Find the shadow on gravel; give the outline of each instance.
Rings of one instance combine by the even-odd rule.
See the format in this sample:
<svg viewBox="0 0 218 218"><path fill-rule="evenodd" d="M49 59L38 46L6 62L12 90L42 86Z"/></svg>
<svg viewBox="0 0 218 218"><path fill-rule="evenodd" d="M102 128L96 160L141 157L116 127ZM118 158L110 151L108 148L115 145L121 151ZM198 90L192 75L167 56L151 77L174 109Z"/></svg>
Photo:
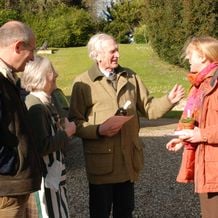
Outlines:
<svg viewBox="0 0 218 218"><path fill-rule="evenodd" d="M141 128L146 127L154 127L167 126L169 125L178 123L178 119L164 118L159 119L155 120L149 120L142 118L141 117L140 122Z"/></svg>
<svg viewBox="0 0 218 218"><path fill-rule="evenodd" d="M153 132L149 132L149 128L145 128L144 135L141 137L144 143L144 149L145 167L141 173L139 181L135 183L135 207L134 218L195 218L200 217L198 196L194 193L193 184L180 184L175 181L180 164L182 151L175 153L171 153L166 150L165 145L169 140L171 138L165 134L168 131L172 131L172 128L176 122L172 120L173 124L168 130L164 130L159 131L159 135ZM74 143L68 147L67 152L66 165L67 163L67 176L69 195L69 202L72 218L88 218L88 194L87 183L84 166L84 161L81 141L79 139L75 139Z"/></svg>

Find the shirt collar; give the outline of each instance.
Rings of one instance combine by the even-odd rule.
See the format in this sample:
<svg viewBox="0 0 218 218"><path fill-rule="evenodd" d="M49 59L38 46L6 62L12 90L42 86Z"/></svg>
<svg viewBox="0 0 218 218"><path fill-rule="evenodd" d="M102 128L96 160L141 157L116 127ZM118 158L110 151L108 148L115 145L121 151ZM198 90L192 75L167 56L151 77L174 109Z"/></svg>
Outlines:
<svg viewBox="0 0 218 218"><path fill-rule="evenodd" d="M102 73L104 76L108 78L111 74L114 74L114 70L112 71L107 71L100 68L99 69Z"/></svg>
<svg viewBox="0 0 218 218"><path fill-rule="evenodd" d="M16 74L12 73L12 69L10 69L0 58L0 73L6 78L12 82L12 83L16 85L16 82L18 78L17 78Z"/></svg>
<svg viewBox="0 0 218 218"><path fill-rule="evenodd" d="M101 72L97 64L98 63L94 63L92 67L88 70L88 73L90 78L93 82L97 79L103 77L104 77L104 76L103 72ZM122 67L118 66L118 67L114 69L114 71L116 74L119 73L125 72Z"/></svg>
<svg viewBox="0 0 218 218"><path fill-rule="evenodd" d="M104 76L102 73L99 69L97 63L94 63L92 67L88 70L88 72L90 79L94 82L96 79Z"/></svg>
<svg viewBox="0 0 218 218"><path fill-rule="evenodd" d="M47 104L51 103L51 96L46 93L43 91L34 91L29 93L40 99L42 103Z"/></svg>

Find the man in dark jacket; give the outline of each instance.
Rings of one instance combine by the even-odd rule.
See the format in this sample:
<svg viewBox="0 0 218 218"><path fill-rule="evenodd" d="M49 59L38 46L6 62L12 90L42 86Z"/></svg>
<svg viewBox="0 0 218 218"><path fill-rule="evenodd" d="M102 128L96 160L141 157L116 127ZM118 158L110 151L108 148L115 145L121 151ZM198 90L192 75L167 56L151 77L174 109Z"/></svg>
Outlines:
<svg viewBox="0 0 218 218"><path fill-rule="evenodd" d="M29 125L28 125L26 108L21 98L19 89L16 85L16 72L20 72L23 71L26 63L34 59L35 41L35 37L31 29L24 24L18 21L9 21L0 27L0 217L14 217L18 218L25 217L26 203L29 197L29 194L40 189L41 177L39 161Z"/></svg>

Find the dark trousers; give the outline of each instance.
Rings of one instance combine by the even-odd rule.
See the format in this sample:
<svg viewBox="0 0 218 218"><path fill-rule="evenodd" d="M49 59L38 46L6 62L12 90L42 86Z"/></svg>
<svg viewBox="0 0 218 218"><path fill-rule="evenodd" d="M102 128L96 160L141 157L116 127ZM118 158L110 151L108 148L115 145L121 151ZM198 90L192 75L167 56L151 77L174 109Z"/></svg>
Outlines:
<svg viewBox="0 0 218 218"><path fill-rule="evenodd" d="M132 218L132 212L134 209L134 183L132 183L128 181L129 182L110 184L105 184L99 185L89 184L89 200L90 218L109 218L111 211L112 205L113 207L113 218Z"/></svg>
<svg viewBox="0 0 218 218"><path fill-rule="evenodd" d="M218 194L217 192L215 193L207 193L199 194L201 209L202 218L217 218L218 216Z"/></svg>

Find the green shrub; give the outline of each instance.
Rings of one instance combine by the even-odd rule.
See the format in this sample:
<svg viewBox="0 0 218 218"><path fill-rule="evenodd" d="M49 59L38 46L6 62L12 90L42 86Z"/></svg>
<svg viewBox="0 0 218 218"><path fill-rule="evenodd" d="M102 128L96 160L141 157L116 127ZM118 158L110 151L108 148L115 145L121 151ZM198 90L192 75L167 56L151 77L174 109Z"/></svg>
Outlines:
<svg viewBox="0 0 218 218"><path fill-rule="evenodd" d="M166 1L158 0L145 0L146 4L145 15L145 21L146 21L149 38L150 43L154 49L162 59L174 64L181 64L180 59L181 50L185 42L190 36L199 35L205 35L218 36L217 23L216 1L212 0L205 1L203 0L164 0Z"/></svg>
<svg viewBox="0 0 218 218"><path fill-rule="evenodd" d="M145 24L144 24L140 26L135 28L134 33L134 42L139 44L144 43L148 43L148 38L146 26Z"/></svg>
<svg viewBox="0 0 218 218"><path fill-rule="evenodd" d="M10 20L19 20L20 18L18 11L17 11L10 9L1 9L0 12L0 26L6 22Z"/></svg>
<svg viewBox="0 0 218 218"><path fill-rule="evenodd" d="M75 9L70 12L68 18L68 20L66 28L69 28L71 33L70 38L70 46L81 46L86 45L89 39L96 31L96 24L95 22L89 13L82 9Z"/></svg>
<svg viewBox="0 0 218 218"><path fill-rule="evenodd" d="M71 7L67 7L63 5L57 8L49 9L51 10L43 13L39 12L35 14L26 12L24 16L25 21L31 26L35 33L37 37L37 44L38 46L42 45L44 41L47 41L49 47L65 47L82 46L86 44L90 37L95 31L95 24L90 15L83 9L78 9Z"/></svg>

